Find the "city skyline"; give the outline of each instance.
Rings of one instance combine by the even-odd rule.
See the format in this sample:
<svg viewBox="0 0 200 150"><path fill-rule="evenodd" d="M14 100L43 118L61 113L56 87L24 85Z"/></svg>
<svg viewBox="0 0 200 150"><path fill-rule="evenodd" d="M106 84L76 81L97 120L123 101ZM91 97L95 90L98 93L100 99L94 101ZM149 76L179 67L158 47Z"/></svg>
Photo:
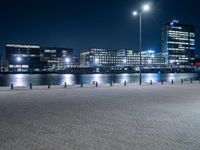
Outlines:
<svg viewBox="0 0 200 150"><path fill-rule="evenodd" d="M132 11L139 6L140 2L136 0L128 0L125 2L117 2L113 0L106 1L98 0L95 1L87 0L83 2L79 0L73 2L59 0L59 1L44 2L34 1L23 1L25 0L17 1L1 2L0 16L2 20L0 27L1 38L0 45L0 54L4 51L6 42L7 43L36 44L60 47L73 47L77 55L82 48L90 48L95 47L119 49L126 48L138 50L138 19L132 16ZM143 49L153 49L157 51L161 51L161 46L162 34L161 30L164 23L169 22L174 18L179 19L181 23L190 24L194 25L196 28L196 33L197 37L196 42L197 52L199 49L199 43L198 30L200 26L197 15L195 15L199 1L193 0L189 1L183 0L179 0L175 2L171 0L167 1L162 0L158 1L151 1L153 7L151 13L145 14L143 22ZM181 4L179 8L176 7L180 2Z"/></svg>

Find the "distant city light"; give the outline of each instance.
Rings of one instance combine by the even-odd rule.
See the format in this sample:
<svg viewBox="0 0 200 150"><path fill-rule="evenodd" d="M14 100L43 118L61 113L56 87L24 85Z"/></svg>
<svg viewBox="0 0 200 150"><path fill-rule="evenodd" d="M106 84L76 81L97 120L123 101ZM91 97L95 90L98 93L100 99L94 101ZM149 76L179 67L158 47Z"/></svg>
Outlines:
<svg viewBox="0 0 200 150"><path fill-rule="evenodd" d="M155 51L153 50L148 50L148 53L155 53Z"/></svg>
<svg viewBox="0 0 200 150"><path fill-rule="evenodd" d="M95 60L95 63L98 63L99 61L99 59L97 57Z"/></svg>
<svg viewBox="0 0 200 150"><path fill-rule="evenodd" d="M123 63L126 63L126 59L125 60L124 58Z"/></svg>
<svg viewBox="0 0 200 150"><path fill-rule="evenodd" d="M22 60L23 59L19 56L16 58L17 62L21 62Z"/></svg>
<svg viewBox="0 0 200 150"><path fill-rule="evenodd" d="M151 64L152 62L152 60L148 60L148 64Z"/></svg>
<svg viewBox="0 0 200 150"><path fill-rule="evenodd" d="M154 58L156 56L153 54L152 53L151 58Z"/></svg>
<svg viewBox="0 0 200 150"><path fill-rule="evenodd" d="M40 46L34 45L27 45L13 44L7 44L6 47L10 47L19 48L40 48Z"/></svg>
<svg viewBox="0 0 200 150"><path fill-rule="evenodd" d="M175 61L176 60L170 60L170 62L172 65Z"/></svg>
<svg viewBox="0 0 200 150"><path fill-rule="evenodd" d="M69 58L65 58L65 62L68 63L70 62L70 59Z"/></svg>

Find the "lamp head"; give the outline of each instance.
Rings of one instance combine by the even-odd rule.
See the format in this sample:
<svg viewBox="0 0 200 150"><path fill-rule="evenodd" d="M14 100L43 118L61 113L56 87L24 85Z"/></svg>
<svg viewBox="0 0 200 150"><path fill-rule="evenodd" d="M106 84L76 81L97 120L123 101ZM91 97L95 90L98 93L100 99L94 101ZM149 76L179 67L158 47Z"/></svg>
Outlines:
<svg viewBox="0 0 200 150"><path fill-rule="evenodd" d="M138 14L137 10L136 12L135 10L133 13L133 16L137 16Z"/></svg>
<svg viewBox="0 0 200 150"><path fill-rule="evenodd" d="M144 12L148 12L150 9L150 4L147 3L143 5L142 9Z"/></svg>

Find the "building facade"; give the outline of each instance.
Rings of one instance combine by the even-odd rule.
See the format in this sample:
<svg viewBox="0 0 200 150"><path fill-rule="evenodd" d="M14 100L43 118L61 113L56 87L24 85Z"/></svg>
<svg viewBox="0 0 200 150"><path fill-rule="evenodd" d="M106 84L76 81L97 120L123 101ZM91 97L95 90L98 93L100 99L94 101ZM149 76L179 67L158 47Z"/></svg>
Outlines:
<svg viewBox="0 0 200 150"><path fill-rule="evenodd" d="M47 62L47 71L51 71L64 70L68 67L72 67L71 64L72 66L73 54L73 49L69 48L60 48L46 47L42 47L40 53L42 55L40 55L41 60Z"/></svg>
<svg viewBox="0 0 200 150"><path fill-rule="evenodd" d="M116 52L115 50L107 49L93 48L91 49L87 49L81 50L80 57L80 66L83 67L102 67L102 66L106 67L110 67L115 65L116 57Z"/></svg>
<svg viewBox="0 0 200 150"><path fill-rule="evenodd" d="M166 64L169 66L176 67L188 67L192 65L192 63L195 59L195 27L192 25L181 24L178 20L173 20L169 23L167 23L163 26L162 31L162 53L166 60Z"/></svg>
<svg viewBox="0 0 200 150"><path fill-rule="evenodd" d="M119 50L101 49L96 48L92 49L85 49L81 51L80 56L80 66L83 67L118 67L122 68L127 67L133 67L138 68L140 64L140 57L139 52L135 52L134 50L129 50L123 49ZM160 54L156 54L155 51L143 51L142 54L142 66L145 67L160 67L165 65L165 58Z"/></svg>
<svg viewBox="0 0 200 150"><path fill-rule="evenodd" d="M52 48L48 47L48 48L41 47L37 45L27 45L11 44L7 44L6 47L6 59L8 66L9 71L18 72L25 72L46 71L55 71L64 70L68 67L72 67L73 57L73 49L67 48Z"/></svg>
<svg viewBox="0 0 200 150"><path fill-rule="evenodd" d="M41 63L40 58L40 46L36 45L21 45L11 44L7 44L6 47L6 60L8 64L9 71L16 71L23 72L30 71L34 71L38 70L43 69L45 64Z"/></svg>

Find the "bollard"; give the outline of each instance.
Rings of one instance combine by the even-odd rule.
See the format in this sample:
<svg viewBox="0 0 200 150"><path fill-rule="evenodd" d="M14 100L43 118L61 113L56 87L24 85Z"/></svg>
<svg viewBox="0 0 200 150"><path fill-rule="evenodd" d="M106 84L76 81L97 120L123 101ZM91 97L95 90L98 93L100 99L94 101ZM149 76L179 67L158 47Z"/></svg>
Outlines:
<svg viewBox="0 0 200 150"><path fill-rule="evenodd" d="M30 83L30 89L32 89L32 83Z"/></svg>
<svg viewBox="0 0 200 150"><path fill-rule="evenodd" d="M50 89L50 82L48 85L48 89Z"/></svg>
<svg viewBox="0 0 200 150"><path fill-rule="evenodd" d="M111 80L110 85L111 87L113 85Z"/></svg>
<svg viewBox="0 0 200 150"><path fill-rule="evenodd" d="M192 85L193 81L193 80L191 79L190 81Z"/></svg>
<svg viewBox="0 0 200 150"><path fill-rule="evenodd" d="M11 90L15 89L14 88L13 84L11 84Z"/></svg>
<svg viewBox="0 0 200 150"><path fill-rule="evenodd" d="M93 85L95 85L95 81L93 81Z"/></svg>
<svg viewBox="0 0 200 150"><path fill-rule="evenodd" d="M124 86L128 85L127 84L126 80L125 82L124 80Z"/></svg>
<svg viewBox="0 0 200 150"><path fill-rule="evenodd" d="M181 84L183 84L184 80L182 78L181 80Z"/></svg>
<svg viewBox="0 0 200 150"><path fill-rule="evenodd" d="M171 80L171 84L174 84L174 82L175 81Z"/></svg>
<svg viewBox="0 0 200 150"><path fill-rule="evenodd" d="M152 85L152 80L150 80L150 85Z"/></svg>
<svg viewBox="0 0 200 150"><path fill-rule="evenodd" d="M199 78L199 82L200 84L200 80Z"/></svg>
<svg viewBox="0 0 200 150"><path fill-rule="evenodd" d="M83 87L83 82L81 82L81 87Z"/></svg>
<svg viewBox="0 0 200 150"><path fill-rule="evenodd" d="M95 86L98 87L98 82L96 82Z"/></svg>
<svg viewBox="0 0 200 150"><path fill-rule="evenodd" d="M164 82L162 79L161 82L162 86Z"/></svg>
<svg viewBox="0 0 200 150"><path fill-rule="evenodd" d="M65 81L64 87L67 88L67 83Z"/></svg>

